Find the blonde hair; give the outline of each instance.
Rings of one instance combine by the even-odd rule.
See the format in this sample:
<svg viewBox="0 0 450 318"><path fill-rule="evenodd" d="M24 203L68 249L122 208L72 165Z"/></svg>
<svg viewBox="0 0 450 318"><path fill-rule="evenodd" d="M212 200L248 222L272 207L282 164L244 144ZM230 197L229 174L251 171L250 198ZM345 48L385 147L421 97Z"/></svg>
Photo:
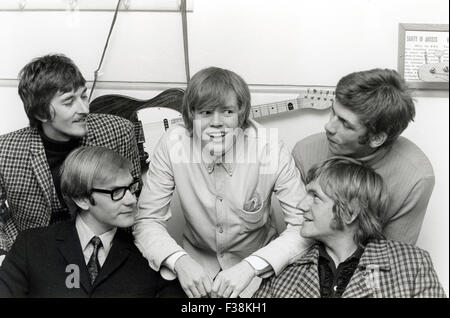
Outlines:
<svg viewBox="0 0 450 318"><path fill-rule="evenodd" d="M192 134L193 126L194 112L207 108L213 109L226 103L230 93L233 93L236 97L239 109L239 127L244 129L249 126L248 119L251 107L251 98L248 86L242 78L234 72L216 67L209 67L198 72L192 77L188 84L182 103L182 114L186 129Z"/></svg>
<svg viewBox="0 0 450 318"><path fill-rule="evenodd" d="M91 197L91 190L93 187L94 181L99 182L107 182L116 177L118 170L127 170L131 172L132 165L127 159L114 151L103 147L96 146L92 147L80 147L72 151L65 160L60 170L61 180L61 192L73 218L78 210L74 200L75 199L89 198L92 204L95 204Z"/></svg>
<svg viewBox="0 0 450 318"><path fill-rule="evenodd" d="M355 243L360 244L364 244L370 239L378 239L383 238L382 230L384 224L388 201L388 197L385 185L380 175L376 173L373 169L356 160L344 157L336 156L328 159L314 166L308 172L306 183L317 181L320 185L323 192L334 201L333 211L334 217L334 228L342 231L345 221L350 220L356 215L357 229L354 238Z"/></svg>

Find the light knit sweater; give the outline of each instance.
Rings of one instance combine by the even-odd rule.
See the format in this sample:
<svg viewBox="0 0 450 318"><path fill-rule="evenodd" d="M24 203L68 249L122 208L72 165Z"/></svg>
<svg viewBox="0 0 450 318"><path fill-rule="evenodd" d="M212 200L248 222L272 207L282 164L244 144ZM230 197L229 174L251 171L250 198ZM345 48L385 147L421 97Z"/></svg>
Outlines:
<svg viewBox="0 0 450 318"><path fill-rule="evenodd" d="M366 158L357 158L366 163L382 176L389 192L389 202L386 225L383 232L387 239L413 244L417 241L435 181L432 165L424 153L412 141L400 136L390 147L380 149ZM328 147L328 143L325 133L320 133L308 137L300 141L295 145L292 154L304 180L311 166L332 156Z"/></svg>

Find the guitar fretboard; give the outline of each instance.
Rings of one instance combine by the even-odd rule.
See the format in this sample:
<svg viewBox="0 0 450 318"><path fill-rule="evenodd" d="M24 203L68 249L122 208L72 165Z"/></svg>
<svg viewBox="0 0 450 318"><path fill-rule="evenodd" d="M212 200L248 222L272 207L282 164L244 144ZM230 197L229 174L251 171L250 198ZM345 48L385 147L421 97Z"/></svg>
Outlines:
<svg viewBox="0 0 450 318"><path fill-rule="evenodd" d="M299 110L299 109L306 108L325 109L331 107L334 101L334 90L314 90L309 91L309 90L302 94L301 94L295 99L272 103L257 105L253 106L249 115L253 118L257 118L275 115L275 114Z"/></svg>
<svg viewBox="0 0 450 318"><path fill-rule="evenodd" d="M326 109L332 107L334 102L335 94L334 90L325 90L309 89L300 93L296 99L287 100L278 102L257 105L251 106L250 117L253 118L257 118L266 117L282 113L294 111L306 108L321 109ZM169 120L170 124L165 123L166 129L171 125L184 121L182 117Z"/></svg>

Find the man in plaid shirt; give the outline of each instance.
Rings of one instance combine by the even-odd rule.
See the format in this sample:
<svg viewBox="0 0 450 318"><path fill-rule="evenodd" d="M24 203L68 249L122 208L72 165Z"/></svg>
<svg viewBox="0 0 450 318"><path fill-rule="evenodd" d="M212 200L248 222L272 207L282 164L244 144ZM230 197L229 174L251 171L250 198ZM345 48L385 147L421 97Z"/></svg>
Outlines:
<svg viewBox="0 0 450 318"><path fill-rule="evenodd" d="M298 207L304 212L304 221L301 232L302 237L314 239L316 243L299 259L283 271L279 276L266 279L253 297L311 298L342 297L360 298L365 297L383 298L416 297L446 297L435 272L429 254L413 245L384 239L382 234L383 220L385 215L388 198L382 178L370 168L353 159L341 157L333 157L310 168L307 177L307 194Z"/></svg>
<svg viewBox="0 0 450 318"><path fill-rule="evenodd" d="M49 225L69 218L68 210L61 195L59 169L66 156L74 149L80 146L103 146L115 151L132 162L132 176L140 180L140 165L133 124L125 119L105 114L89 114L89 106L85 79L73 61L63 55L47 55L35 59L26 65L21 71L18 91L30 123L28 127L0 136L0 264L19 232L25 229Z"/></svg>

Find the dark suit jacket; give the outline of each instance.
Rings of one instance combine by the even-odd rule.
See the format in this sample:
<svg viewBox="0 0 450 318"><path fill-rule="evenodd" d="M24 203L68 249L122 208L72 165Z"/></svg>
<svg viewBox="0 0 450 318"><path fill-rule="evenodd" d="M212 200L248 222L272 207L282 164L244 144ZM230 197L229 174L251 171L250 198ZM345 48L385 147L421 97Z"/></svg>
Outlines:
<svg viewBox="0 0 450 318"><path fill-rule="evenodd" d="M52 225L46 228L29 229L21 232L0 268L0 297L156 297L160 291L162 297L181 297L176 287L176 281L170 282L163 280L159 273L152 270L145 259L134 245L132 235L119 229L116 233L109 253L93 285L91 284L74 221L69 221ZM79 288L76 288L76 278L73 270L74 266L79 268Z"/></svg>
<svg viewBox="0 0 450 318"><path fill-rule="evenodd" d="M11 247L19 232L29 228L47 226L53 213L57 214L67 212L62 206L57 196L42 140L36 128L28 127L0 136L0 249L8 251ZM132 175L136 178L140 178L140 168L139 155L135 138L134 125L128 120L115 116L103 114L89 114L87 118L88 133L81 141L80 146L102 146L114 150L129 160L133 164ZM7 200L9 207L5 206Z"/></svg>

